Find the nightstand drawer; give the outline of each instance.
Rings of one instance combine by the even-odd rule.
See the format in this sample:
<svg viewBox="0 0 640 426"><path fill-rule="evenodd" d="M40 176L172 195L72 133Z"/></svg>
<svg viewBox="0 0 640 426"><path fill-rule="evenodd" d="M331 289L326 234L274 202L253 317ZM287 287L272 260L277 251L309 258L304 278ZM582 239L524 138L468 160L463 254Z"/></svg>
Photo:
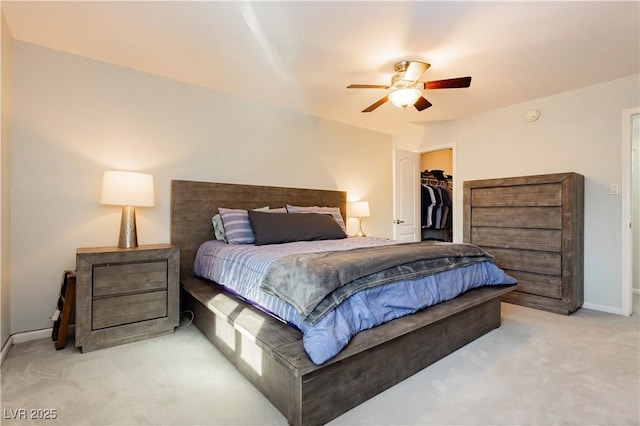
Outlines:
<svg viewBox="0 0 640 426"><path fill-rule="evenodd" d="M167 316L167 291L154 291L150 292L112 297L101 298L93 300L93 308L92 329L94 330L131 323L164 317Z"/></svg>
<svg viewBox="0 0 640 426"><path fill-rule="evenodd" d="M167 261L157 261L138 263L126 263L99 265L93 267L93 296L96 297L143 291L167 289Z"/></svg>

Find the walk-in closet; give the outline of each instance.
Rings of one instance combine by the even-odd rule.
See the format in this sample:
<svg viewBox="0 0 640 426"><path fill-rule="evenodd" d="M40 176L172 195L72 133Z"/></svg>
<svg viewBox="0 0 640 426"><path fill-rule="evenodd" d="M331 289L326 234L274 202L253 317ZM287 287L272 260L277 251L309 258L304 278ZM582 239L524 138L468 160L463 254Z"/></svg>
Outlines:
<svg viewBox="0 0 640 426"><path fill-rule="evenodd" d="M452 183L453 177L453 152L450 148L421 154L421 236L422 240L452 241L453 217L453 187Z"/></svg>

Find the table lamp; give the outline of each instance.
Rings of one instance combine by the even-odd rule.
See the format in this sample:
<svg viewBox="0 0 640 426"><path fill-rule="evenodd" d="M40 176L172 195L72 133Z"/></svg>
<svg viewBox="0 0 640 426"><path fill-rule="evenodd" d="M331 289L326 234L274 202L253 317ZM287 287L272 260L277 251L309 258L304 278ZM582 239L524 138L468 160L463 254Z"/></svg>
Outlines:
<svg viewBox="0 0 640 426"><path fill-rule="evenodd" d="M142 207L149 207L154 206L154 196L153 177L149 174L121 171L104 171L103 182L100 203L108 205L118 205L122 206L122 211L119 240L118 245L119 248L134 248L138 246L135 213L135 206Z"/></svg>
<svg viewBox="0 0 640 426"><path fill-rule="evenodd" d="M366 237L362 229L362 218L371 216L370 215L369 203L366 201L361 201L352 203L351 208L351 216L359 219L359 228L355 236Z"/></svg>

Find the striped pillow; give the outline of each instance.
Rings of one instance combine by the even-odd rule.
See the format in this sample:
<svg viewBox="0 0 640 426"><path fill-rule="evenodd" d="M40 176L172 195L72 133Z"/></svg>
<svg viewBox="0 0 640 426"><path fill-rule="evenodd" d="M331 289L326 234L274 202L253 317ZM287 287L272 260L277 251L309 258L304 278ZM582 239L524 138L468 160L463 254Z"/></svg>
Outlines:
<svg viewBox="0 0 640 426"><path fill-rule="evenodd" d="M224 231L224 236L227 242L231 244L255 244L255 239L254 234L250 224L247 210L239 209L218 208L222 220ZM269 211L269 207L267 205L266 207L253 209L257 211Z"/></svg>

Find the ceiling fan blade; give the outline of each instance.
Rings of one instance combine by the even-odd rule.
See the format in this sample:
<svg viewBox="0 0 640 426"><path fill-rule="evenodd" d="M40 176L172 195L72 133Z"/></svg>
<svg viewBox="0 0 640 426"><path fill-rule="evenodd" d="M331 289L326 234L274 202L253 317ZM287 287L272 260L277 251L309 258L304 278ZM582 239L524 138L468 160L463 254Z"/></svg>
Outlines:
<svg viewBox="0 0 640 426"><path fill-rule="evenodd" d="M408 66L404 74L403 79L411 81L417 81L420 77L430 66L430 64L415 61L411 61Z"/></svg>
<svg viewBox="0 0 640 426"><path fill-rule="evenodd" d="M364 113L372 112L374 110L389 100L387 95L379 100L362 111Z"/></svg>
<svg viewBox="0 0 640 426"><path fill-rule="evenodd" d="M421 111L428 108L432 106L432 105L427 99L422 96L415 102L414 107L419 111Z"/></svg>
<svg viewBox="0 0 640 426"><path fill-rule="evenodd" d="M389 86L383 85L377 85L359 84L352 84L346 87L354 89L353 88L357 89L368 88L386 89L390 87Z"/></svg>
<svg viewBox="0 0 640 426"><path fill-rule="evenodd" d="M429 81L424 83L424 88L428 90L431 89L459 88L465 88L470 86L471 80L471 76L456 78L441 80L433 81Z"/></svg>

